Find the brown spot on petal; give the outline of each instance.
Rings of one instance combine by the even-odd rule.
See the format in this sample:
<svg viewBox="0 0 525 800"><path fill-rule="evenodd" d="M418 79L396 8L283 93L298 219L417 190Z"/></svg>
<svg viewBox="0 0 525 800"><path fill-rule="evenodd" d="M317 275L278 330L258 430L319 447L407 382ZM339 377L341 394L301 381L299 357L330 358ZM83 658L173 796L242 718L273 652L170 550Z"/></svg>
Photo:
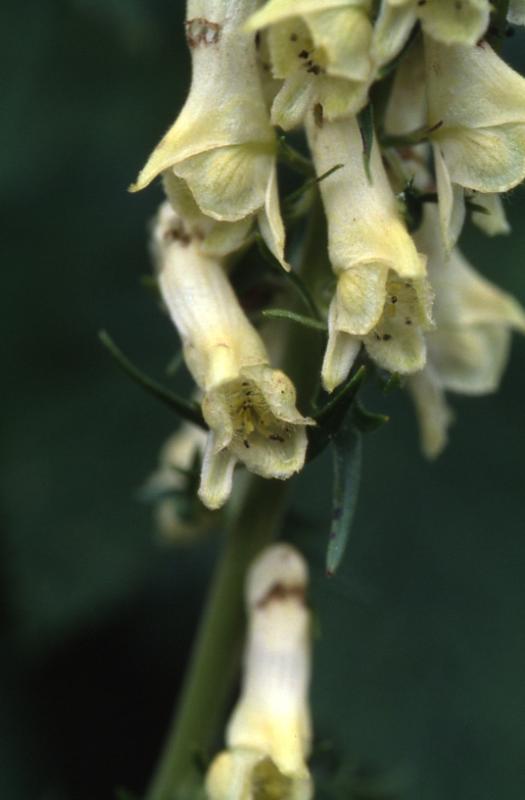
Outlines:
<svg viewBox="0 0 525 800"><path fill-rule="evenodd" d="M212 22L202 17L197 17L185 22L186 37L190 48L194 48L202 44L207 46L218 43L220 36L221 26L217 23Z"/></svg>

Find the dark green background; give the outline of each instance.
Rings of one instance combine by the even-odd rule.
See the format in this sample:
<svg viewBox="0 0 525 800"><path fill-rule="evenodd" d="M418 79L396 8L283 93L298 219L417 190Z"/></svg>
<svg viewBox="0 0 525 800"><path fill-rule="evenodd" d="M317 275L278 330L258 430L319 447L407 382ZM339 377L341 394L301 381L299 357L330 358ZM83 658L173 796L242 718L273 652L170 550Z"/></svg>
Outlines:
<svg viewBox="0 0 525 800"><path fill-rule="evenodd" d="M118 342L153 374L160 375L177 342L154 297L139 284L148 269L146 224L161 197L158 187L132 197L125 189L183 101L189 77L189 61L182 35L183 2L149 0L2 0L0 7L2 121L0 127L3 352L1 585L0 796L9 800L106 800L117 785L142 792L165 731L214 555L213 541L190 551L158 547L148 509L136 500L137 489L154 465L160 444L175 426L171 414L125 380L97 343L96 330L107 326ZM525 542L522 500L525 342L517 340L501 392L492 398L452 400L459 416L448 451L431 467L420 458L412 409L403 395L380 401L393 418L385 430L366 439L363 487L350 552L341 573L329 582L321 570L329 508L329 461L314 462L294 486L294 518L286 533L310 555L313 578L312 600L318 621L313 697L317 739L332 742L349 765L364 763L397 775L406 800L522 800L525 792ZM514 236L490 241L468 230L464 248L484 273L525 300L525 201L518 191L508 203ZM506 46L506 54L525 70L525 36L519 34Z"/></svg>

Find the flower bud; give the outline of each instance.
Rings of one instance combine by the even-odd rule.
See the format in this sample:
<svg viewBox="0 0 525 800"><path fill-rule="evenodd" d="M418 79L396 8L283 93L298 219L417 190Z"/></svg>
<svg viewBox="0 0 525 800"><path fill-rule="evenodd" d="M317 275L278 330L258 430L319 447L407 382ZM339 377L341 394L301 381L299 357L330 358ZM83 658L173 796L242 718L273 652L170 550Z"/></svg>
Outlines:
<svg viewBox="0 0 525 800"><path fill-rule="evenodd" d="M209 800L247 800L283 798L294 800L309 800L312 795L312 782L305 762L311 747L311 728L307 697L310 675L310 615L305 605L307 565L297 551L286 543L267 547L254 563L248 575L246 589L248 628L241 695L227 727L226 738L227 749L214 759L205 781Z"/></svg>

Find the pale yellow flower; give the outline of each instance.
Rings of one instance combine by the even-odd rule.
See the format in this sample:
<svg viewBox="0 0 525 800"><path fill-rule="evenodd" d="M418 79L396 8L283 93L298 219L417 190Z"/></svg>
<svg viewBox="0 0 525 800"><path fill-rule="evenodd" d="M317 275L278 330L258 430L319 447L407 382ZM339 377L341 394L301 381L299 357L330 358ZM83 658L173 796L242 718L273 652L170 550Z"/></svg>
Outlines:
<svg viewBox="0 0 525 800"><path fill-rule="evenodd" d="M372 52L377 64L382 65L393 59L405 45L416 22L420 22L424 32L430 37L447 45L458 44L476 44L485 32L489 24L491 5L489 0L422 0L382 0L379 15L375 25Z"/></svg>
<svg viewBox="0 0 525 800"><path fill-rule="evenodd" d="M525 0L510 0L509 7L508 15L508 19L512 24L521 25L525 25Z"/></svg>
<svg viewBox="0 0 525 800"><path fill-rule="evenodd" d="M374 140L370 161L370 180L366 173L361 135L355 119L317 125L313 118L307 126L309 144L318 174L323 174L339 162L345 166L321 182L320 188L328 224L329 257L338 282L329 312L329 338L322 369L322 379L326 390L331 391L346 378L360 348L364 344L370 356L382 367L393 372L412 373L424 367L426 355L424 331L431 326L431 291L426 278L425 260L419 254L399 215L398 207L382 162L380 149Z"/></svg>
<svg viewBox="0 0 525 800"><path fill-rule="evenodd" d="M440 237L436 207L427 206L424 223L416 235L418 246L428 257L429 276L435 293L434 313L436 324L435 330L427 334L428 360L424 371L409 378L408 385L415 401L421 432L423 450L428 457L436 457L447 443L447 432L452 416L445 399L445 390L467 395L481 395L496 391L508 359L512 329L525 334L525 313L517 301L478 274L456 248L448 257Z"/></svg>
<svg viewBox="0 0 525 800"><path fill-rule="evenodd" d="M427 39L426 44L428 120L434 151L442 230L446 246L449 250L457 241L464 216L463 189L491 195L508 191L525 179L525 79L505 64L485 42L473 47L459 45L448 47Z"/></svg>
<svg viewBox="0 0 525 800"><path fill-rule="evenodd" d="M202 394L202 411L210 430L204 455L199 496L208 508L219 508L230 494L234 464L239 460L251 471L264 477L286 479L303 467L306 448L305 425L311 423L295 409L296 396L293 384L283 372L271 368L263 341L242 310L220 261L203 254L199 244L167 202L160 209L154 231L153 245L160 290L171 317L181 336L185 361Z"/></svg>
<svg viewBox="0 0 525 800"><path fill-rule="evenodd" d="M273 123L287 130L302 123L308 111L314 106L318 106L325 117L331 119L357 112L365 105L372 76L372 65L369 53L372 31L369 13L371 3L367 0L325 0L290 2L286 0L271 0L252 16L248 24L250 31L270 26L267 36L268 48L274 77L284 81L273 102L271 114Z"/></svg>
<svg viewBox="0 0 525 800"><path fill-rule="evenodd" d="M306 563L297 551L286 543L269 546L256 560L248 575L246 591L248 622L248 635L244 657L244 672L240 698L234 710L226 731L226 749L213 760L206 778L208 800L311 800L313 788L306 762L311 746L311 727L307 696L310 678L310 614L305 604L305 594L308 576Z"/></svg>
<svg viewBox="0 0 525 800"><path fill-rule="evenodd" d="M155 498L154 510L155 520L162 539L168 542L181 543L193 541L210 523L210 514L193 497L173 496L178 492L184 495L189 479L186 473L193 468L196 460L202 459L205 450L206 438L205 431L189 423L183 423L179 429L167 440L161 450L158 468L148 480L144 487L144 493ZM185 504L192 504L185 509Z"/></svg>
<svg viewBox="0 0 525 800"><path fill-rule="evenodd" d="M229 239L227 247L244 238L252 222L257 219L269 248L284 265L284 230L280 214L276 178L276 144L259 77L254 36L243 31L244 22L257 6L256 0L232 3L225 0L189 0L187 7L186 32L192 56L192 81L188 98L178 117L151 155L131 190L140 190L161 174L167 175L167 191L176 211L187 218L200 216L200 226L206 226L205 216L221 224L213 226L219 237Z"/></svg>

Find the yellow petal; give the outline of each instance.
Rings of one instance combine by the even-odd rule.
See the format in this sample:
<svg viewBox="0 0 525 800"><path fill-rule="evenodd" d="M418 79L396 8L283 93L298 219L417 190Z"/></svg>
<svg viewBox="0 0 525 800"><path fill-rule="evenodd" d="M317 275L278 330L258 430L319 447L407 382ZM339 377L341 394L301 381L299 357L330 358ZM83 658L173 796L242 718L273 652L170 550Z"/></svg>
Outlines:
<svg viewBox="0 0 525 800"><path fill-rule="evenodd" d="M496 194L490 194L472 193L470 198L474 204L480 206L484 209L486 213L479 211L472 211L472 220L486 235L493 236L503 234L509 234L511 229L506 216L502 201L500 196Z"/></svg>
<svg viewBox="0 0 525 800"><path fill-rule="evenodd" d="M264 205L267 188L274 165L274 143L270 145L246 144L218 148L192 157L178 163L172 167L175 174L187 183L200 209L206 214L220 221L236 221L256 212Z"/></svg>
<svg viewBox="0 0 525 800"><path fill-rule="evenodd" d="M474 45L481 39L489 24L491 6L488 0L438 0L428 0L423 4L417 4L417 13L425 33L435 39L448 45L457 44L463 44Z"/></svg>
<svg viewBox="0 0 525 800"><path fill-rule="evenodd" d="M441 232L445 248L449 252L454 247L458 240L462 230L465 218L464 192L462 187L453 183L448 168L438 144L433 147L437 186L439 216Z"/></svg>
<svg viewBox="0 0 525 800"><path fill-rule="evenodd" d="M388 0L383 0L378 18L375 25L372 43L371 54L377 66L383 66L395 58L406 44L416 20L416 13L410 5L403 7L396 7Z"/></svg>
<svg viewBox="0 0 525 800"><path fill-rule="evenodd" d="M452 411L446 402L444 390L429 366L423 370L407 379L407 386L415 404L421 439L421 446L424 454L428 459L433 459L440 455L448 443L448 429L454 418Z"/></svg>

